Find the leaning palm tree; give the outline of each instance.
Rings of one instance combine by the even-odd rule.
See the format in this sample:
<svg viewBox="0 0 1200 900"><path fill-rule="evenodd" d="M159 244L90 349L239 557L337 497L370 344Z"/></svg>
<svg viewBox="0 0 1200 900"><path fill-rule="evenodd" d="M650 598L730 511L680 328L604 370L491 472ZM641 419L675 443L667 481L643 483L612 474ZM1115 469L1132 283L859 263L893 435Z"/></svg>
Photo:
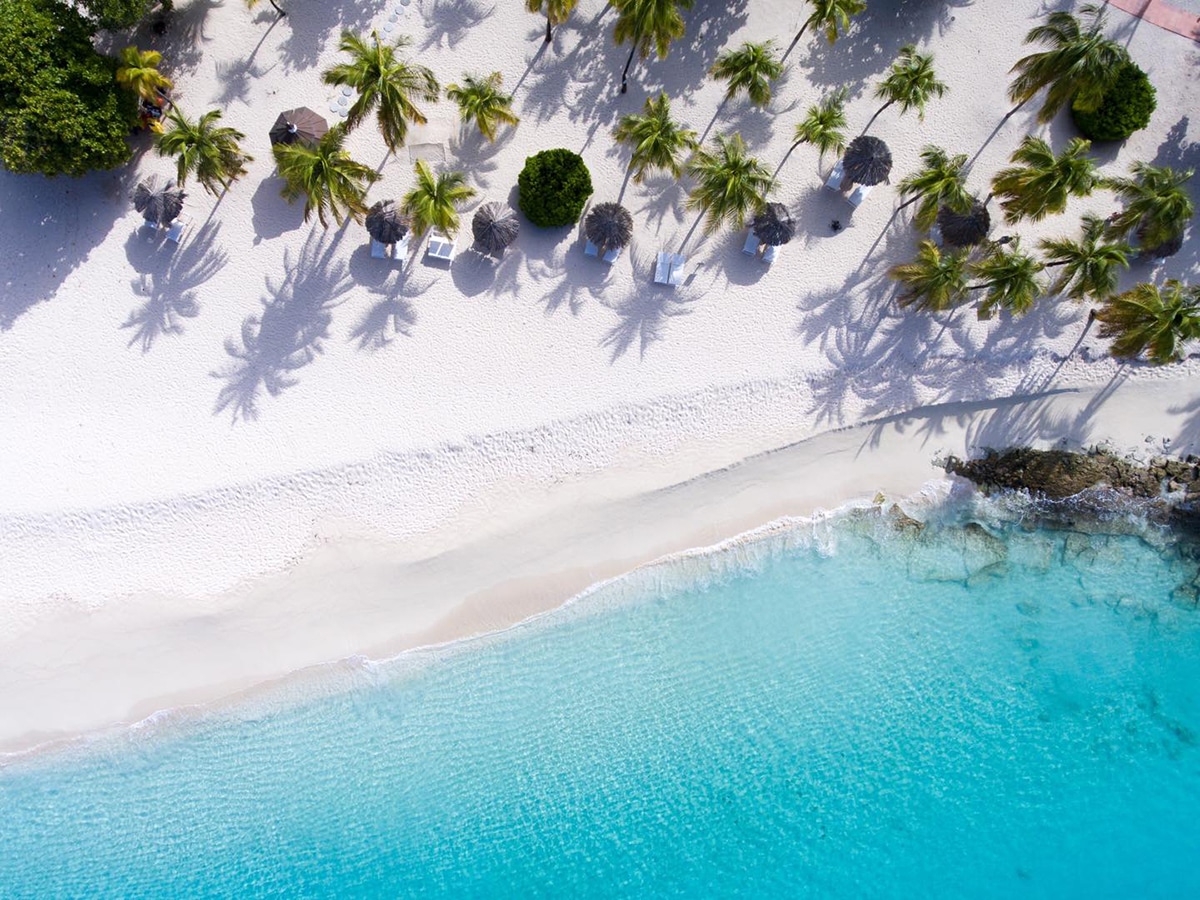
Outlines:
<svg viewBox="0 0 1200 900"><path fill-rule="evenodd" d="M234 128L216 125L222 115L220 110L214 109L204 114L195 122L188 119L176 105L167 115L171 128L157 137L156 146L159 156L177 156L177 183L182 188L189 174L193 174L204 188L215 195L229 187L233 181L246 173L245 163L254 159L242 151L238 142L245 139L245 135Z"/></svg>
<svg viewBox="0 0 1200 900"><path fill-rule="evenodd" d="M1084 215L1082 219L1082 235L1080 240L1060 239L1043 239L1039 245L1046 258L1045 267L1063 269L1049 289L1049 293L1063 295L1080 303L1088 299L1103 301L1115 293L1121 269L1129 266L1128 256L1131 248L1121 243L1109 243L1106 238L1106 222L1094 215Z"/></svg>
<svg viewBox="0 0 1200 900"><path fill-rule="evenodd" d="M401 210L411 218L413 231L419 238L432 228L452 237L458 231L460 223L458 207L476 194L475 190L466 184L465 174L458 172L444 172L434 175L427 162L418 159L415 164L416 184L402 199Z"/></svg>
<svg viewBox="0 0 1200 900"><path fill-rule="evenodd" d="M367 166L353 160L343 148L347 133L343 123L332 128L314 144L302 142L276 144L273 149L279 173L286 183L281 195L290 202L303 197L305 201L304 217L306 222L315 210L322 225L328 227L327 213L342 225L348 217L360 222L367 210L364 200L367 187L380 178L379 174Z"/></svg>
<svg viewBox="0 0 1200 900"><path fill-rule="evenodd" d="M771 82L783 75L784 68L775 51L772 41L761 43L745 42L738 49L722 52L709 72L715 79L727 81L726 99L733 99L739 92L744 91L753 105L764 106L771 100Z"/></svg>
<svg viewBox="0 0 1200 900"><path fill-rule="evenodd" d="M979 279L980 283L969 286L968 290L982 290L986 292L978 310L979 319L990 319L998 306L1015 315L1021 315L1029 311L1038 297L1044 293L1044 288L1038 276L1044 269L1043 262L1020 250L1018 238L1006 244L997 243L992 245L991 251L986 257L970 266L970 274Z"/></svg>
<svg viewBox="0 0 1200 900"><path fill-rule="evenodd" d="M488 76L479 78L465 73L462 85L450 84L446 90L447 97L458 105L461 117L464 122L474 121L480 131L488 141L495 141L499 124L505 124L515 127L520 121L512 109L513 97L499 90L504 78L500 72L495 72Z"/></svg>
<svg viewBox="0 0 1200 900"><path fill-rule="evenodd" d="M698 182L690 193L687 203L688 208L701 210L705 223L704 233L711 234L727 223L739 229L743 227L748 216L762 208L772 187L772 179L766 168L755 158L747 155L744 141L738 133L730 137L718 135L714 141L714 149L699 149L688 167L688 172Z"/></svg>
<svg viewBox="0 0 1200 900"><path fill-rule="evenodd" d="M1027 136L1009 159L1018 165L999 171L993 178L993 192L1003 198L1001 204L1007 221L1013 223L1025 218L1038 222L1048 214L1062 212L1071 196L1088 196L1101 182L1094 161L1087 155L1091 142L1080 138L1073 138L1058 157L1044 139Z"/></svg>
<svg viewBox="0 0 1200 900"><path fill-rule="evenodd" d="M844 87L820 99L818 104L809 107L804 119L796 125L794 133L794 142L788 152L792 152L800 143L809 143L818 148L820 160L828 152L841 155L846 145L846 136L844 130L847 126L844 105L847 91Z"/></svg>
<svg viewBox="0 0 1200 900"><path fill-rule="evenodd" d="M880 114L892 105L899 103L902 114L912 109L917 109L919 119L923 120L926 105L929 99L942 97L948 89L947 85L938 79L933 66L933 55L919 53L914 45L909 44L901 48L886 77L876 85L875 96L886 101L876 112L863 130L864 135Z"/></svg>
<svg viewBox="0 0 1200 900"><path fill-rule="evenodd" d="M172 88L172 82L158 71L158 66L162 60L162 55L157 51L140 51L136 46L129 46L121 50L115 76L117 83L127 87L143 99L152 100L158 91Z"/></svg>
<svg viewBox="0 0 1200 900"><path fill-rule="evenodd" d="M1111 235L1124 237L1134 230L1144 252L1154 255L1156 251L1167 246L1180 237L1195 211L1194 204L1184 184L1193 176L1193 170L1176 171L1168 167L1159 167L1136 161L1131 168L1132 178L1108 178L1103 184L1114 191L1125 204L1124 209L1109 219L1109 231Z"/></svg>
<svg viewBox="0 0 1200 900"><path fill-rule="evenodd" d="M544 11L546 16L546 22L545 43L550 43L552 39L552 27L563 23L567 20L577 4L578 0L526 0L526 7L528 11L535 14Z"/></svg>
<svg viewBox="0 0 1200 900"><path fill-rule="evenodd" d="M915 203L919 203L914 221L921 230L928 230L936 223L939 210L943 206L958 214L970 212L974 200L965 187L967 157L964 153L950 156L941 148L928 145L919 153L924 168L900 181L899 191L902 196L912 196L900 204L899 209L903 209Z"/></svg>
<svg viewBox="0 0 1200 900"><path fill-rule="evenodd" d="M1112 353L1116 357L1133 359L1145 351L1150 361L1156 364L1164 364L1182 359L1182 342L1200 338L1200 289L1189 287L1176 280L1168 280L1161 290L1151 283L1143 283L1124 293L1107 299L1095 316L1101 323L1099 331L1100 337L1113 338Z"/></svg>
<svg viewBox="0 0 1200 900"><path fill-rule="evenodd" d="M1086 112L1096 110L1128 56L1124 48L1103 34L1105 19L1102 8L1087 3L1079 9L1086 21L1082 23L1073 14L1063 11L1050 13L1045 24L1031 29L1023 42L1047 45L1049 49L1022 57L1009 72L1016 75L1009 87L1009 98L1016 105L1010 115L1047 87L1047 94L1037 117L1039 122L1048 123L1064 105L1074 103Z"/></svg>
<svg viewBox="0 0 1200 900"><path fill-rule="evenodd" d="M287 15L286 11L278 4L277 0L267 0L277 13L279 18L281 18ZM252 9L261 1L259 0L245 0L247 8Z"/></svg>
<svg viewBox="0 0 1200 900"><path fill-rule="evenodd" d="M816 27L823 31L828 42L832 44L838 39L839 33L843 33L849 29L851 17L864 11L867 6L866 0L809 0L812 11L805 20L789 46L788 53L793 49L807 30L811 27Z"/></svg>
<svg viewBox="0 0 1200 900"><path fill-rule="evenodd" d="M691 9L695 0L609 0L617 10L618 16L614 30L614 41L619 45L629 41L631 45L630 53L622 73L621 94L627 93L627 76L636 51L643 59L649 56L652 47L660 60L666 57L671 42L683 36L686 27L680 9Z"/></svg>
<svg viewBox="0 0 1200 900"><path fill-rule="evenodd" d="M643 114L627 114L620 119L613 133L616 140L632 147L632 152L628 167L635 183L642 184L648 171L665 170L678 179L684 173L681 159L686 152L694 151L698 145L695 131L686 129L670 116L670 100L664 92L656 98L649 98L645 101Z"/></svg>
<svg viewBox="0 0 1200 900"><path fill-rule="evenodd" d="M343 31L338 49L350 56L350 62L336 64L322 74L325 84L348 86L358 91L359 96L349 108L345 123L348 130L356 128L371 112L375 110L379 129L390 152L394 152L405 143L409 123L425 124L427 120L414 101L436 102L440 96L439 85L431 70L422 65L411 63L399 57L397 52L411 44L411 37L399 35L391 44L381 43L377 32L372 32L370 42L348 31Z"/></svg>
<svg viewBox="0 0 1200 900"><path fill-rule="evenodd" d="M944 251L931 241L925 239L920 245L916 258L912 262L893 266L888 273L892 279L898 281L904 288L897 299L901 307L912 306L925 311L938 312L952 309L965 301L968 295L967 252L963 250Z"/></svg>

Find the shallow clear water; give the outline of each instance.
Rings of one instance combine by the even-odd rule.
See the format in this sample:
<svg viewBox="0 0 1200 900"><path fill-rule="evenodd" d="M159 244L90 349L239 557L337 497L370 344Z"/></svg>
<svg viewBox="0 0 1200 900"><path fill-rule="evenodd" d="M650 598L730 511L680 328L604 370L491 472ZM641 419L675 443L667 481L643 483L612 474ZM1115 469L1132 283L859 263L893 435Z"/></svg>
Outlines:
<svg viewBox="0 0 1200 900"><path fill-rule="evenodd" d="M641 572L537 623L449 650L410 656L387 671L360 668L343 690L297 705L267 703L183 725L148 728L0 770L0 885L1 896L513 896L1177 897L1200 895L1200 614L1170 598L1196 572L1136 539L950 528L920 538L879 539L871 527L842 525L814 541L737 550Z"/></svg>

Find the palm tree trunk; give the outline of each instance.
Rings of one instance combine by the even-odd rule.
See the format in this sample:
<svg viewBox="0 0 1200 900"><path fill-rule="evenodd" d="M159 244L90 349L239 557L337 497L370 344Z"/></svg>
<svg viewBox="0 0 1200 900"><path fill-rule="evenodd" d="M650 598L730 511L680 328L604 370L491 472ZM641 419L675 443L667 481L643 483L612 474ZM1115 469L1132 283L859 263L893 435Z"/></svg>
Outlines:
<svg viewBox="0 0 1200 900"><path fill-rule="evenodd" d="M635 54L637 46L636 38L632 43L631 50L622 74L620 93L624 95L627 91L627 76Z"/></svg>
<svg viewBox="0 0 1200 900"><path fill-rule="evenodd" d="M277 12L279 17L281 18L287 15L285 10L279 6L276 0L267 0L270 4Z"/></svg>
<svg viewBox="0 0 1200 900"><path fill-rule="evenodd" d="M1004 115L1001 122L1006 121L1010 118L1033 98L1029 97L1017 104Z"/></svg>
<svg viewBox="0 0 1200 900"><path fill-rule="evenodd" d="M789 45L788 49L783 56L785 60L787 57L797 44L809 26L809 22L806 21L805 23L797 33Z"/></svg>
<svg viewBox="0 0 1200 900"><path fill-rule="evenodd" d="M681 243L679 252L682 254L685 248L690 241L696 229L704 218L708 211L702 211L687 233L684 239Z"/></svg>
<svg viewBox="0 0 1200 900"><path fill-rule="evenodd" d="M778 165L772 176L771 183L773 184L779 173L796 148L803 142L801 141L796 141L791 145Z"/></svg>
<svg viewBox="0 0 1200 900"><path fill-rule="evenodd" d="M915 196L900 204L897 208L898 210L902 210L921 200L925 194L919 192Z"/></svg>
<svg viewBox="0 0 1200 900"><path fill-rule="evenodd" d="M864 136L881 113L897 101L890 100L879 108L871 118L860 134Z"/></svg>
<svg viewBox="0 0 1200 900"><path fill-rule="evenodd" d="M545 43L550 43L552 39L552 23L549 14L547 14L546 28L545 39Z"/></svg>

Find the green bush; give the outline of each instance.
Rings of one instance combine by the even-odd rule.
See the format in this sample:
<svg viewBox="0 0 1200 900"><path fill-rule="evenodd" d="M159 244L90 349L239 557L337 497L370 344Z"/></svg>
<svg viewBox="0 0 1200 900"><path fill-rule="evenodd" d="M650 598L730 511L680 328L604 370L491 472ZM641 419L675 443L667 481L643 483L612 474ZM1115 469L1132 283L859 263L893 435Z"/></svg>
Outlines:
<svg viewBox="0 0 1200 900"><path fill-rule="evenodd" d="M1072 105L1072 115L1077 127L1084 136L1094 141L1119 141L1146 127L1156 107L1156 92L1145 72L1132 62L1127 62L1122 67L1113 85L1105 94L1103 100L1097 109L1089 112Z"/></svg>
<svg viewBox="0 0 1200 900"><path fill-rule="evenodd" d="M520 208L535 226L552 227L571 225L579 220L586 201L593 191L590 174L581 156L569 150L562 148L543 151L527 158L526 163L518 178Z"/></svg>

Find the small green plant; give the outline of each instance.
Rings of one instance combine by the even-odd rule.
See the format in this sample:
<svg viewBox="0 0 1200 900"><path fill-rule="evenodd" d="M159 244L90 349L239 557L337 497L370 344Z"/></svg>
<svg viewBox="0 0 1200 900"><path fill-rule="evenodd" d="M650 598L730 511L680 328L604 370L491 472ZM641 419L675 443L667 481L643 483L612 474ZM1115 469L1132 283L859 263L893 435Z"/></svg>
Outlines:
<svg viewBox="0 0 1200 900"><path fill-rule="evenodd" d="M543 151L528 157L518 178L519 192L519 204L523 213L536 225L543 227L556 227L574 224L579 220L585 203L593 191L590 174L581 156L567 149L560 148Z"/></svg>
<svg viewBox="0 0 1200 900"><path fill-rule="evenodd" d="M1120 141L1147 127L1152 114L1156 108L1156 91L1145 72L1132 62L1126 62L1121 66L1113 84L1105 92L1099 106L1093 112L1082 109L1076 100L1071 109L1073 119L1080 132L1086 137L1094 141Z"/></svg>

